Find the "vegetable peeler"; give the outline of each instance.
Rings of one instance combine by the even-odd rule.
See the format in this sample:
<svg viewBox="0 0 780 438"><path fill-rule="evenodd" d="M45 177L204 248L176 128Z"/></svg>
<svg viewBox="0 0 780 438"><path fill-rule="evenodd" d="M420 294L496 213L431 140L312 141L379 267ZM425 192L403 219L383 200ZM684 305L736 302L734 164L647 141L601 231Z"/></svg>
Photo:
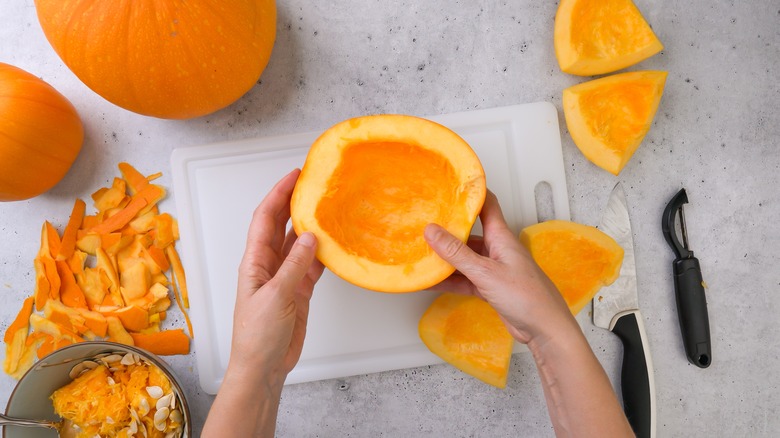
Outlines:
<svg viewBox="0 0 780 438"><path fill-rule="evenodd" d="M663 213L662 222L662 228L665 239L677 256L673 262L673 271L678 317L685 350L689 362L701 368L706 368L711 364L712 356L708 314L704 286L699 262L689 248L687 232L683 209L683 205L688 203L687 193L683 187L668 203ZM678 239L676 221L679 216L682 242Z"/></svg>

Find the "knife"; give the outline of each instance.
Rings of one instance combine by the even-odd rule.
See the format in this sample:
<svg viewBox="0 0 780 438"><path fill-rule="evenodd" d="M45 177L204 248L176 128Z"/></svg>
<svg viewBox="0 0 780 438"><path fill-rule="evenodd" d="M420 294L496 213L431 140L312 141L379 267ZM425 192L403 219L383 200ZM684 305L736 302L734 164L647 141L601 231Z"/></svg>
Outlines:
<svg viewBox="0 0 780 438"><path fill-rule="evenodd" d="M638 438L656 437L656 413L655 390L653 367L642 316L639 309L633 240L625 193L620 182L614 188L610 196L600 224L599 229L614 239L625 250L619 277L610 285L602 288L593 299L593 319L594 325L611 331L617 335L622 342L624 349L621 373L621 388L625 415Z"/></svg>

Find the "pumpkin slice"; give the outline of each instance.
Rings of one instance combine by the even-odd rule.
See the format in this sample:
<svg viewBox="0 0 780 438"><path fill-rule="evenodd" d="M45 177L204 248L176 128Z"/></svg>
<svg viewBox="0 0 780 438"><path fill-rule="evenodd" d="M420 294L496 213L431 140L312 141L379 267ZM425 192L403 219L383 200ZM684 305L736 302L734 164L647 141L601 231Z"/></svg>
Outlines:
<svg viewBox="0 0 780 438"><path fill-rule="evenodd" d="M448 293L444 293L435 299L420 319L418 327L420 337L430 351L460 370L484 382L499 388L505 388L513 345L513 340L497 313L488 303L477 297Z"/></svg>
<svg viewBox="0 0 780 438"><path fill-rule="evenodd" d="M611 284L619 276L624 250L611 237L594 227L563 220L552 220L528 226L520 232L520 241L529 251L536 262L561 293L573 315L578 314L602 286Z"/></svg>
<svg viewBox="0 0 780 438"><path fill-rule="evenodd" d="M323 133L311 147L294 191L291 203L292 223L297 233L313 232L319 240L317 258L333 272L349 282L368 289L385 292L409 292L424 289L441 281L453 272L454 268L435 254L423 239L423 229L428 223L437 222L463 241L467 238L484 201L486 190L484 171L477 156L463 139L442 125L416 117L400 115L377 115L356 118L339 123Z"/></svg>
<svg viewBox="0 0 780 438"><path fill-rule="evenodd" d="M567 126L573 140L582 153L593 163L615 175L619 174L641 143L651 125L663 93L667 72L659 71L641 71L614 75L583 83L568 88L563 91L563 107Z"/></svg>
<svg viewBox="0 0 780 438"><path fill-rule="evenodd" d="M561 70L570 74L585 76L598 75L616 71L635 64L660 52L663 46L631 0L562 0L556 13L554 31L554 46Z"/></svg>

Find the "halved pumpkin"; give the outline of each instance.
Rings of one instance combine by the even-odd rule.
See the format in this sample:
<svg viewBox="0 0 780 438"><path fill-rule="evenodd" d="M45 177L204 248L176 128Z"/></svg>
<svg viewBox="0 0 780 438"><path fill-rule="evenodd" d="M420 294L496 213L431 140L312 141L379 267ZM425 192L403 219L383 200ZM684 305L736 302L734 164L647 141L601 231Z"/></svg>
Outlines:
<svg viewBox="0 0 780 438"><path fill-rule="evenodd" d="M478 297L443 292L429 307L420 319L418 327L420 338L430 351L460 370L484 382L499 388L505 388L512 352L513 340L496 311L486 302Z"/></svg>
<svg viewBox="0 0 780 438"><path fill-rule="evenodd" d="M585 157L598 166L616 175L623 169L641 143L650 128L663 93L667 72L659 71L640 71L613 75L582 83L563 90L563 108L567 126L573 140Z"/></svg>
<svg viewBox="0 0 780 438"><path fill-rule="evenodd" d="M554 36L554 45L558 61L562 71L576 75L587 76L598 75L615 71L628 67L654 55L662 50L663 46L631 0L561 0L555 17Z"/></svg>
<svg viewBox="0 0 780 438"><path fill-rule="evenodd" d="M467 239L484 202L486 191L484 171L477 156L467 143L450 129L426 119L402 115L375 115L355 118L340 123L325 131L312 145L295 188L291 202L292 222L296 233L313 232L318 238L317 258L330 270L347 281L370 290L385 292L410 292L425 289L441 281L454 271L453 267L435 254L423 238L424 226L436 222L463 241Z"/></svg>
<svg viewBox="0 0 780 438"><path fill-rule="evenodd" d="M611 237L594 227L563 220L551 220L526 227L521 231L520 240L529 251L536 262L555 285L565 300L572 314L577 315L593 297L600 288L615 281L619 275L624 253L622 247Z"/></svg>

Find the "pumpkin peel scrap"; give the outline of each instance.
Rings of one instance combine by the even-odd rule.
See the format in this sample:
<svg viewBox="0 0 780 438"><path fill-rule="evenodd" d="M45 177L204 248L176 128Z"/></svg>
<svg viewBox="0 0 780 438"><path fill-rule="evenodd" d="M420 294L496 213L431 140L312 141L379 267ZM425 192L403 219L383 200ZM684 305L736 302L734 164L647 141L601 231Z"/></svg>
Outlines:
<svg viewBox="0 0 780 438"><path fill-rule="evenodd" d="M115 178L111 186L96 191L92 198L99 212L87 216L84 201L76 201L62 236L52 224L46 221L41 230L41 243L33 264L35 271L35 288L16 320L4 337L8 352L4 370L17 379L31 366L37 354L39 358L61 347L86 340L105 339L134 346L133 335L144 334L141 340L162 354L188 354L192 328L187 311L185 270L174 245L179 238L176 220L167 213L159 214L157 204L167 192L125 162L119 168L128 180ZM172 334L160 328L172 303L169 293L174 296L187 322L189 336L181 330ZM134 228L132 224L142 217L147 222L142 229ZM170 270L171 282L165 275Z"/></svg>

